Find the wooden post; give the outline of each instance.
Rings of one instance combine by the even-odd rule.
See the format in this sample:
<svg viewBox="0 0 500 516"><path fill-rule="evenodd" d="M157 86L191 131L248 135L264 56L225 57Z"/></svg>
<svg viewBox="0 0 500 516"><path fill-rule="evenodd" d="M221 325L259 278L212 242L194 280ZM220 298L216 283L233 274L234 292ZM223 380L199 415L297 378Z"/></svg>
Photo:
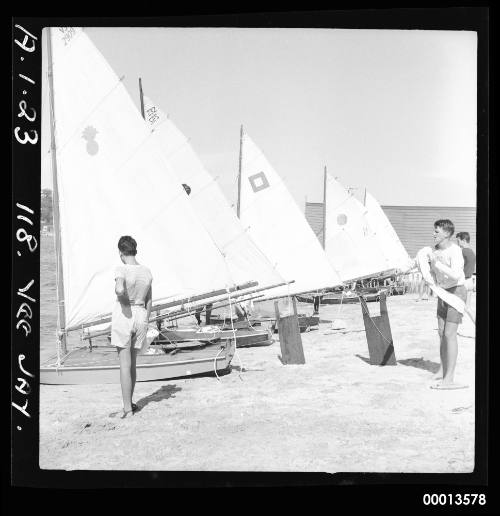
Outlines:
<svg viewBox="0 0 500 516"><path fill-rule="evenodd" d="M141 110L141 114L144 119L145 119L144 100L143 96L142 81L140 77L139 80L139 84L140 96Z"/></svg>
<svg viewBox="0 0 500 516"><path fill-rule="evenodd" d="M67 354L66 327L64 301L64 289L62 259L61 236L61 232L59 208L56 147L55 138L54 96L53 85L53 74L52 51L51 30L49 26L47 34L49 93L50 105L51 145L52 174L53 182L53 219L55 239L56 266L57 286L58 320L58 325L59 337L61 341L61 350L63 354Z"/></svg>
<svg viewBox="0 0 500 516"><path fill-rule="evenodd" d="M294 314L282 317L279 312L278 301L275 301L274 306L275 306L276 322L278 329L281 351L281 356L277 356L284 365L291 364L305 364L305 359L302 344L297 314L295 298L293 298L293 304Z"/></svg>
<svg viewBox="0 0 500 516"><path fill-rule="evenodd" d="M240 218L240 214L241 194L241 182L242 160L242 153L243 131L243 125L241 125L240 128L240 140L239 163L238 181L237 204L237 217Z"/></svg>
<svg viewBox="0 0 500 516"><path fill-rule="evenodd" d="M367 304L363 296L359 296L363 317L371 365L397 365L395 356L392 336L386 302L386 297L385 293L380 293L380 316L371 317L369 311Z"/></svg>

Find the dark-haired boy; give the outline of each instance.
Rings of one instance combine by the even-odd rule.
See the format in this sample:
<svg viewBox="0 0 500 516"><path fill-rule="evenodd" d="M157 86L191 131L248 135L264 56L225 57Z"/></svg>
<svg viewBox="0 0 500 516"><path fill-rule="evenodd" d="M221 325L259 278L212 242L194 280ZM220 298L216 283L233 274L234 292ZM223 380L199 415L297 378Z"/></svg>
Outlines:
<svg viewBox="0 0 500 516"><path fill-rule="evenodd" d="M474 288L472 277L475 269L476 261L476 256L474 252L470 246L470 234L467 232L460 232L456 234L457 242L462 251L463 256L464 260L464 266L465 284L467 291L467 306L470 307L470 301L471 293Z"/></svg>
<svg viewBox="0 0 500 516"><path fill-rule="evenodd" d="M123 411L122 418L126 418L137 410L137 406L132 401L136 380L136 358L138 353L147 340L148 323L152 305L152 278L151 271L145 266L138 263L136 259L137 249L137 242L129 235L120 238L118 242L118 250L122 264L115 269L115 285L116 301L112 316L111 345L117 348L120 366L120 379L123 401Z"/></svg>
<svg viewBox="0 0 500 516"><path fill-rule="evenodd" d="M461 249L451 239L454 233L454 225L449 219L439 219L434 224L434 248L430 260L431 273L436 284L466 302L467 294L465 286L464 261ZM431 386L436 389L454 389L467 387L454 382L454 375L458 352L457 333L458 326L462 321L462 314L438 297L437 313L440 342L440 350L441 366L436 378L442 377L442 380Z"/></svg>

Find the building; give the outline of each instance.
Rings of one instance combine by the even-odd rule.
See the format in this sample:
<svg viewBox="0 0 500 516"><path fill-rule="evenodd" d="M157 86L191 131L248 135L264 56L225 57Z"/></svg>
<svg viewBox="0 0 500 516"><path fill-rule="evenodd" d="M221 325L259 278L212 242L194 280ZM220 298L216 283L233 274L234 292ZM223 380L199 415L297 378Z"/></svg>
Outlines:
<svg viewBox="0 0 500 516"><path fill-rule="evenodd" d="M433 223L439 219L449 219L454 223L456 232L468 232L471 237L471 246L476 252L476 207L447 207L425 206L381 206L391 223L410 256L414 258L418 250L425 246L433 245ZM306 219L322 244L323 237L323 203L316 203L306 202L305 209Z"/></svg>

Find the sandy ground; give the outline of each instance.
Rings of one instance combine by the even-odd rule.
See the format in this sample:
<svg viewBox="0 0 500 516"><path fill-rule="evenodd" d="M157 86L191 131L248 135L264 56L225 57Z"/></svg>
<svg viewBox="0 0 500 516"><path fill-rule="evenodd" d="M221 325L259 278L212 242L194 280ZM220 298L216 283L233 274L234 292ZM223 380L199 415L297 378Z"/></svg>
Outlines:
<svg viewBox="0 0 500 516"><path fill-rule="evenodd" d="M41 386L40 427L40 467L44 469L137 470L376 472L472 472L474 465L474 376L475 339L460 336L456 381L468 384L469 388L452 391L438 391L429 388L432 376L438 370L439 360L435 300L416 302L414 294L388 298L388 305L397 361L397 366L373 366L368 363L368 349L359 305L345 305L340 316L348 326L343 333L331 330L331 320L339 317L338 306L321 307L322 322L318 330L302 334L306 365L285 365L279 361L280 345L278 339L271 346L239 349L232 363L232 371L220 378L204 377L137 383L135 398L141 409L135 416L122 420L109 415L121 409L120 385L66 386ZM369 303L372 315L376 315L378 303ZM471 326L466 324L461 333L471 334Z"/></svg>

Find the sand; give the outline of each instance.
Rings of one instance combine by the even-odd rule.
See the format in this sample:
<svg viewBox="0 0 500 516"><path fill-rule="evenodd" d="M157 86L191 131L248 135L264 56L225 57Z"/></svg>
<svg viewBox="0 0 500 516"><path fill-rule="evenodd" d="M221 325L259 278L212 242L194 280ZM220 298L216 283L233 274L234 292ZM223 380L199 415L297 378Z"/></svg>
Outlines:
<svg viewBox="0 0 500 516"><path fill-rule="evenodd" d="M340 315L348 327L342 332L331 330L331 321L339 317L338 306L322 306L320 329L301 334L307 363L303 365L282 365L278 358L280 347L277 335L272 346L239 349L232 363L232 371L218 379L214 376L137 383L134 399L142 409L137 414L124 420L109 415L122 409L120 385L66 386L41 386L40 413L40 465L41 469L247 471L359 472L430 472L435 473L472 472L474 467L474 378L475 338L460 336L456 380L469 385L465 390L439 391L430 389L432 375L438 370L439 360L435 299L417 302L414 295L389 297L388 305L397 361L397 366L373 366L368 363L368 348L359 304L345 305ZM378 303L369 303L370 312L376 315Z"/></svg>

